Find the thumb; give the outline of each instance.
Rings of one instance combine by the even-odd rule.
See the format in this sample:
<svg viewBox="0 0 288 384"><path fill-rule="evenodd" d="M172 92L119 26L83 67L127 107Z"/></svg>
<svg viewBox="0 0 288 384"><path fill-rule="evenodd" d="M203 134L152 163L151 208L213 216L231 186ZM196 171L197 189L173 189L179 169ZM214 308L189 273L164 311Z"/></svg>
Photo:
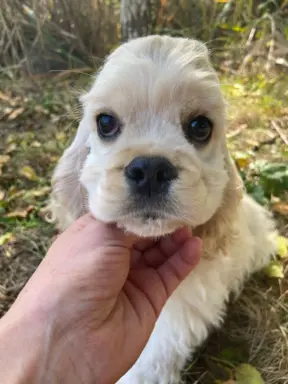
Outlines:
<svg viewBox="0 0 288 384"><path fill-rule="evenodd" d="M116 224L106 223L100 221L88 213L77 220L73 223L67 231L70 237L77 234L81 231L81 236L85 236L90 243L93 242L94 245L105 245L122 246L126 248L131 248L132 246L138 239L135 235L125 232L117 227Z"/></svg>
<svg viewBox="0 0 288 384"><path fill-rule="evenodd" d="M76 220L67 230L62 233L52 245L42 263L42 267L51 270L53 275L57 274L63 276L77 276L79 283L79 276L84 276L86 285L91 283L95 289L107 295L115 294L116 291L120 291L124 284L130 267L131 249L136 237L125 233L114 225L104 223L99 221L89 214L88 214Z"/></svg>
<svg viewBox="0 0 288 384"><path fill-rule="evenodd" d="M90 255L90 261L87 260L90 265L97 287L102 293L105 292L105 296L117 295L122 288L127 278L130 266L131 250L132 246L137 240L136 236L125 232L120 229L114 224L109 224L101 222L93 217L90 213L77 220L71 227L69 235L70 238L81 236L81 242Z"/></svg>

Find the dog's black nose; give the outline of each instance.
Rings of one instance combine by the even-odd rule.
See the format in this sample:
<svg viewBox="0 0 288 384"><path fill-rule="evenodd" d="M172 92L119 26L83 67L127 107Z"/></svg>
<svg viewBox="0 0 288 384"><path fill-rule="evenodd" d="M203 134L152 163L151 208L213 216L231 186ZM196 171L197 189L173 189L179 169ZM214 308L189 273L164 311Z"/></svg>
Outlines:
<svg viewBox="0 0 288 384"><path fill-rule="evenodd" d="M152 197L159 194L167 192L171 181L177 178L177 170L169 160L163 157L154 156L156 157L136 157L125 169L125 175L134 193L148 197Z"/></svg>

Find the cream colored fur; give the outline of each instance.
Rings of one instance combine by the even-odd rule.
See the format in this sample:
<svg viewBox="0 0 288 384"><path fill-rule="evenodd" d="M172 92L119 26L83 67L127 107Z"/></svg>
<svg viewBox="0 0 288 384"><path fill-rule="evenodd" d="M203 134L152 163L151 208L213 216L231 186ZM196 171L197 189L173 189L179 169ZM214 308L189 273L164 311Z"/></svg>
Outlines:
<svg viewBox="0 0 288 384"><path fill-rule="evenodd" d="M225 140L225 102L222 96L217 76L211 65L206 47L198 41L164 36L151 36L130 41L119 47L109 56L89 92L81 97L84 112L76 137L61 159L53 177L52 209L61 229L65 228L75 219L89 210L97 218L106 222L115 222L120 226L141 236L162 236L185 224L191 226L196 234L202 237L204 248L203 256L199 264L174 293L165 306L145 349L132 369L120 380L120 384L166 384L179 382L181 370L191 353L206 339L211 328L220 326L224 318L227 300L232 292L239 292L246 277L263 267L275 251L274 226L267 212L244 193L241 180L227 152ZM181 171L170 192L175 209L171 212L167 210L165 218L154 221L136 217L126 209L129 198L129 190L123 174L124 167L136 157L143 155L156 155L165 156ZM214 122L213 135L208 145L201 148L193 145L187 141L181 128L181 121L198 114L204 114ZM120 136L113 142L105 143L98 137L95 118L98 113L111 111L122 120L124 129Z"/></svg>

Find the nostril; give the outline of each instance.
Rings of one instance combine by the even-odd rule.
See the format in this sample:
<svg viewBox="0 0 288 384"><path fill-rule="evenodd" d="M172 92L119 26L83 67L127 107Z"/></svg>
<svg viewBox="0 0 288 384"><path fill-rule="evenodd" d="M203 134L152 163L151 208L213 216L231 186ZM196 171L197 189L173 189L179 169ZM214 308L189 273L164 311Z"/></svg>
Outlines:
<svg viewBox="0 0 288 384"><path fill-rule="evenodd" d="M147 160L144 158L139 157L134 159L131 163L126 166L125 171L125 175L128 180L134 184L139 185L146 182L148 176L149 170L147 166Z"/></svg>
<svg viewBox="0 0 288 384"><path fill-rule="evenodd" d="M175 167L171 164L167 162L160 165L160 166L156 172L156 181L161 184L162 183L168 182L174 180L177 176L177 171Z"/></svg>
<svg viewBox="0 0 288 384"><path fill-rule="evenodd" d="M157 182L161 184L161 183L165 183L164 182L169 180L169 177L166 171L164 170L158 170L156 173L156 178Z"/></svg>
<svg viewBox="0 0 288 384"><path fill-rule="evenodd" d="M145 178L145 173L143 169L135 167L136 168L132 168L129 173L130 178L134 180L136 182L140 182L144 180Z"/></svg>

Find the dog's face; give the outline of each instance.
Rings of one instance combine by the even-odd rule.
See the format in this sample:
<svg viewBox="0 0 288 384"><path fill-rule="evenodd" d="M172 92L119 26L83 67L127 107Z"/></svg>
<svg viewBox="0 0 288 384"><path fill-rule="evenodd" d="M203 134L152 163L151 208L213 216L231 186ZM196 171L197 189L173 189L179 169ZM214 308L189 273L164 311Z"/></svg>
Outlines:
<svg viewBox="0 0 288 384"><path fill-rule="evenodd" d="M222 203L225 189L229 181L227 153L225 145L225 106L216 74L210 65L206 46L193 40L154 36L134 40L119 47L107 60L90 91L82 97L84 112L77 136L74 142L64 155L55 177L56 181L65 183L65 175L61 175L61 167L72 174L76 172L75 163L76 153L86 152L78 168L80 181L87 192L88 208L94 216L105 222L115 222L120 226L140 236L160 236L171 232L185 224L196 227L208 221L215 213ZM75 184L69 192L75 209ZM69 197L61 199L66 205Z"/></svg>

